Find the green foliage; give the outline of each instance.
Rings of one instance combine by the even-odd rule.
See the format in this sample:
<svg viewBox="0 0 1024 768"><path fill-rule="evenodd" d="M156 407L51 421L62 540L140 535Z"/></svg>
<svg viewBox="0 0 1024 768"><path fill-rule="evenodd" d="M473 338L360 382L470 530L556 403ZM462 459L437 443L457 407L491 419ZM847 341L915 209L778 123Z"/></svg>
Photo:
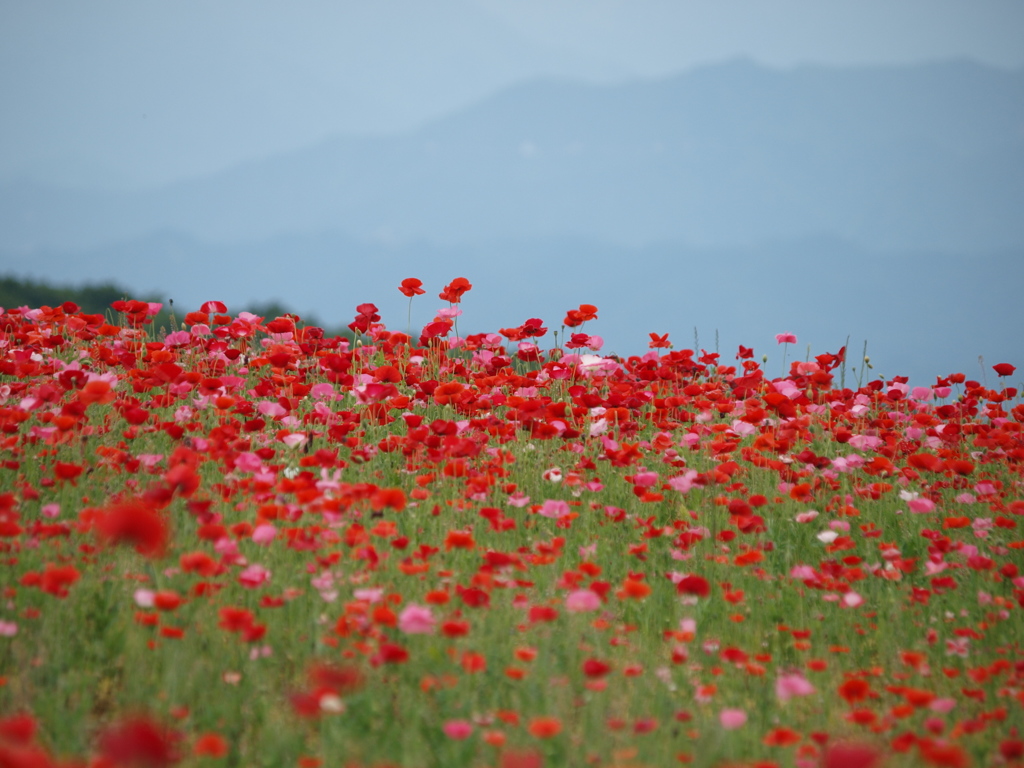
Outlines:
<svg viewBox="0 0 1024 768"><path fill-rule="evenodd" d="M156 298L131 296L127 290L113 282L109 282L79 286L55 285L48 282L9 276L0 276L0 307L9 308L25 306L33 307L48 306L55 307L69 301L79 306L83 312L91 314L103 314L109 311L112 302L128 298L137 298L147 301L160 301Z"/></svg>

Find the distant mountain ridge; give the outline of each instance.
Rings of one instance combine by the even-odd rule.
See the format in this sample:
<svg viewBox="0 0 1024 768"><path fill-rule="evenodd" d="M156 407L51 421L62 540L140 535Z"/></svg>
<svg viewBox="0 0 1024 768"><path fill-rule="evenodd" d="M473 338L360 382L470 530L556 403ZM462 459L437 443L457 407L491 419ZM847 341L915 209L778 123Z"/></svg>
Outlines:
<svg viewBox="0 0 1024 768"><path fill-rule="evenodd" d="M212 172L254 158L309 145L330 136L405 131L511 83L543 74L606 80L622 76L625 69L576 51L565 51L532 39L473 0L391 0L367 2L307 0L284 7L233 0L213 4L190 0L169 4L138 4L121 0L95 0L89 4L59 3L59 8L3 3L0 11L0 181L27 178L44 184L131 189Z"/></svg>
<svg viewBox="0 0 1024 768"><path fill-rule="evenodd" d="M341 232L364 241L466 244L489 238L574 237L635 246L669 239L699 245L739 245L828 233L874 248L963 250L1013 248L1024 243L1024 71L1008 72L962 61L846 70L814 66L779 72L740 60L665 78L602 86L543 80L515 86L408 134L377 137L341 138L202 178L136 193L59 190L23 184L0 186L0 251L27 254L41 248L86 249L160 230L173 230L214 242L256 241L287 233Z"/></svg>

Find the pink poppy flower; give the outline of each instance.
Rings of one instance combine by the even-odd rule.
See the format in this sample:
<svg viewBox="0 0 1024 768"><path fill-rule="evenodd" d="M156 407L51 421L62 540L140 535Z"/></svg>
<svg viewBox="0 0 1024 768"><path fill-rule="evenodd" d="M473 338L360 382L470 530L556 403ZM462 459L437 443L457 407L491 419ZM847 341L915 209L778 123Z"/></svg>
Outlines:
<svg viewBox="0 0 1024 768"><path fill-rule="evenodd" d="M570 513L569 506L567 502L560 500L553 500L549 499L544 501L538 513L543 516L554 519L560 519L566 516Z"/></svg>
<svg viewBox="0 0 1024 768"><path fill-rule="evenodd" d="M957 703L955 699L947 697L933 699L927 706L933 711L945 714L954 709Z"/></svg>
<svg viewBox="0 0 1024 768"><path fill-rule="evenodd" d="M269 544L276 537L277 531L276 527L270 524L265 523L257 526L252 533L251 538L253 542L262 545Z"/></svg>
<svg viewBox="0 0 1024 768"><path fill-rule="evenodd" d="M815 570L809 565L798 564L792 568L789 574L791 578L802 580L814 580L817 576Z"/></svg>
<svg viewBox="0 0 1024 768"><path fill-rule="evenodd" d="M435 626L435 619L430 608L409 603L401 612L398 619L398 626L401 631L407 634L430 634L434 632Z"/></svg>
<svg viewBox="0 0 1024 768"><path fill-rule="evenodd" d="M782 703L796 696L805 696L814 693L816 689L800 672L781 675L776 681L775 690L778 698Z"/></svg>
<svg viewBox="0 0 1024 768"><path fill-rule="evenodd" d="M381 588L372 587L374 588L364 588L354 590L353 595L357 600L363 601L372 604L378 602L383 598L384 590Z"/></svg>
<svg viewBox="0 0 1024 768"><path fill-rule="evenodd" d="M639 487L644 488L651 487L657 483L659 476L657 472L645 471L635 473L634 478L634 484Z"/></svg>
<svg viewBox="0 0 1024 768"><path fill-rule="evenodd" d="M926 498L917 498L908 500L907 504L911 512L921 514L933 512L935 509L935 503Z"/></svg>
<svg viewBox="0 0 1024 768"><path fill-rule="evenodd" d="M571 612L584 612L596 610L601 606L601 601L599 596L594 592L588 589L582 589L571 592L566 599L566 609Z"/></svg>
<svg viewBox="0 0 1024 768"><path fill-rule="evenodd" d="M167 334L164 340L165 346L173 347L187 345L191 342L192 334L188 331L180 330Z"/></svg>
<svg viewBox="0 0 1024 768"><path fill-rule="evenodd" d="M445 723L442 728L446 736L454 740L463 740L469 737L473 730L473 725L469 721L463 720L450 720Z"/></svg>
<svg viewBox="0 0 1024 768"><path fill-rule="evenodd" d="M276 402L270 401L261 401L257 406L257 410L260 414L268 416L272 418L279 418L285 416L288 412L283 406Z"/></svg>
<svg viewBox="0 0 1024 768"><path fill-rule="evenodd" d="M686 470L682 475L674 477L668 479L668 484L672 489L685 494L691 489L699 473L694 470Z"/></svg>
<svg viewBox="0 0 1024 768"><path fill-rule="evenodd" d="M864 603L864 599L857 593L853 591L849 591L844 594L842 600L844 605L851 608L858 607Z"/></svg>
<svg viewBox="0 0 1024 768"><path fill-rule="evenodd" d="M238 470L245 472L257 472L262 466L262 461L255 453L247 452L243 452L236 456L233 463Z"/></svg>
<svg viewBox="0 0 1024 768"><path fill-rule="evenodd" d="M777 343L781 344L786 343L797 343L797 338L795 334L789 333L780 333L775 336Z"/></svg>
<svg viewBox="0 0 1024 768"><path fill-rule="evenodd" d="M742 727L747 721L747 715L745 711L740 709L734 709L726 708L721 711L719 717L722 727L727 730L733 730Z"/></svg>
<svg viewBox="0 0 1024 768"><path fill-rule="evenodd" d="M255 589L261 586L270 579L271 574L269 570L258 564L253 564L244 569L239 575L238 579L242 586L251 589Z"/></svg>

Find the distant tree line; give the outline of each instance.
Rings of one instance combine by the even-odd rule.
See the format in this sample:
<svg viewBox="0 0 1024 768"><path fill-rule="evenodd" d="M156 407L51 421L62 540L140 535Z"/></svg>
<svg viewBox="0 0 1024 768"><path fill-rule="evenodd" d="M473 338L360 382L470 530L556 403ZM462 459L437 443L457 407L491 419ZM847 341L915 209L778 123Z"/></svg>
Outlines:
<svg viewBox="0 0 1024 768"><path fill-rule="evenodd" d="M91 314L104 314L109 310L112 302L128 298L137 298L147 301L157 301L151 297L132 296L129 291L112 282L75 287L53 285L46 282L9 276L0 276L0 306L6 309L14 307L27 306L34 308L42 306L58 306L68 301L75 302L83 312Z"/></svg>
<svg viewBox="0 0 1024 768"><path fill-rule="evenodd" d="M0 275L0 307L7 309L24 306L36 308L44 305L54 307L70 301L79 306L82 312L90 314L105 314L113 319L116 314L110 307L113 302L124 299L136 299L164 304L160 313L154 317L153 328L157 331L170 329L172 325L171 315L172 311L179 321L190 308L172 306L170 302L153 295L137 295L113 282L72 286L54 285L44 281ZM264 301L251 304L241 309L269 319L294 313L278 301ZM351 338L352 334L347 328L324 329L328 335L341 335ZM321 325L315 317L303 317L300 325L315 326Z"/></svg>

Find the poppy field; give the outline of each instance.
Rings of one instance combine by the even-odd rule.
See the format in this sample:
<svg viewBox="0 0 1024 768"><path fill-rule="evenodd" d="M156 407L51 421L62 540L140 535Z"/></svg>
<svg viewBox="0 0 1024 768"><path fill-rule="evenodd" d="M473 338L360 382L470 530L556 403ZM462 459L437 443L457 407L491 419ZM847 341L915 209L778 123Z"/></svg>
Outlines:
<svg viewBox="0 0 1024 768"><path fill-rule="evenodd" d="M107 315L87 315L74 305L0 309L0 768L202 766L558 768L564 766L948 767L1024 765L1024 414L1009 362L990 367L984 383L955 372L927 386L855 375L845 348L799 359L793 334L779 333L775 349L724 353L682 348L668 334L651 333L647 354L621 358L602 351L597 307L580 304L550 329L539 319L486 333L458 334L469 281L458 277L438 294L443 306L418 333L388 330L373 303L358 306L348 336L331 336L292 317L258 317L212 301L155 329L156 304L118 300ZM426 289L411 277L399 288L413 303Z"/></svg>

